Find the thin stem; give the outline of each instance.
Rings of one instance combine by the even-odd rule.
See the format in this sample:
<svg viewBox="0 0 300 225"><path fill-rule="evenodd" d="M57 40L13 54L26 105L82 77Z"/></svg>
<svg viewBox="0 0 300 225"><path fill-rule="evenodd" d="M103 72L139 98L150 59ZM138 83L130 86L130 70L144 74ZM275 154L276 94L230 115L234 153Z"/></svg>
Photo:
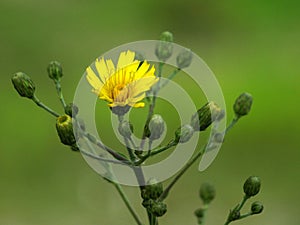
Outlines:
<svg viewBox="0 0 300 225"><path fill-rule="evenodd" d="M168 195L170 191L172 188L176 183L182 176L194 163L198 158L200 158L205 151L206 146L207 145L203 146L201 150L194 156L192 158L183 168L175 177L171 182L166 188L163 192L159 198L159 201L163 201Z"/></svg>
<svg viewBox="0 0 300 225"><path fill-rule="evenodd" d="M109 163L118 164L127 165L121 161L111 159L107 159L100 156L95 155L81 148L80 147L80 152L85 155L92 158L100 161Z"/></svg>
<svg viewBox="0 0 300 225"><path fill-rule="evenodd" d="M204 145L200 151L194 156L192 158L183 168L175 177L167 187L162 194L159 199L160 200L164 200L167 196L172 188L175 184L181 177L196 161L196 160L202 156L206 150L207 149L207 145ZM227 128L224 133L226 134L237 122L238 120L238 118L235 118L230 124Z"/></svg>
<svg viewBox="0 0 300 225"><path fill-rule="evenodd" d="M37 104L35 105L37 105L48 112L49 113L56 117L59 117L59 114L47 106L43 103L34 95L32 99L33 102Z"/></svg>
<svg viewBox="0 0 300 225"><path fill-rule="evenodd" d="M138 225L142 225L142 224L137 214L131 205L130 202L127 197L120 184L116 181L115 176L112 169L110 164L106 163L107 162L100 161L100 164L104 166L103 167L107 169L108 173L111 178L111 180L107 179L107 181L108 181L114 185L121 197L131 214L134 218ZM92 144L88 142L87 143L87 144L90 150L95 154L96 154L96 152Z"/></svg>
<svg viewBox="0 0 300 225"><path fill-rule="evenodd" d="M180 68L176 68L167 78L167 80L163 82L162 83L160 87L160 89L161 89L166 86L169 82L171 80L178 74L179 71L180 73L181 69Z"/></svg>
<svg viewBox="0 0 300 225"><path fill-rule="evenodd" d="M149 221L150 223L150 225L158 225L157 217L155 215L151 214L151 220Z"/></svg>
<svg viewBox="0 0 300 225"><path fill-rule="evenodd" d="M201 219L201 223L198 224L204 225L206 221L206 213L209 207L209 204L204 204L202 208L203 210L203 215Z"/></svg>
<svg viewBox="0 0 300 225"><path fill-rule="evenodd" d="M54 80L54 81L56 88L57 93L60 101L64 109L66 106L66 105L63 95L61 87L60 80Z"/></svg>
<svg viewBox="0 0 300 225"><path fill-rule="evenodd" d="M136 158L131 148L130 149L130 144L128 138L124 137L124 140L128 154L130 158L131 162L134 162Z"/></svg>
<svg viewBox="0 0 300 225"><path fill-rule="evenodd" d="M147 152L147 155L140 157L140 160L135 163L136 165L140 165L147 159L151 156L153 156L162 152L178 144L173 140L169 142L166 146L160 147L157 148Z"/></svg>
<svg viewBox="0 0 300 225"><path fill-rule="evenodd" d="M91 134L81 129L80 130L80 126L77 121L77 125L79 130L81 134L85 137L92 143L96 145L104 150L110 154L116 159L119 160L125 164L130 165L132 164L128 159L119 154L112 149L103 144L103 143Z"/></svg>
<svg viewBox="0 0 300 225"><path fill-rule="evenodd" d="M225 133L226 133L233 128L235 124L239 121L240 117L236 117L234 118L233 118L231 122L227 128L226 127Z"/></svg>
<svg viewBox="0 0 300 225"><path fill-rule="evenodd" d="M139 218L137 214L131 205L127 197L120 184L118 183L113 182L113 183L121 197L125 204L128 209L138 225L142 225L142 223Z"/></svg>
<svg viewBox="0 0 300 225"><path fill-rule="evenodd" d="M240 211L246 202L249 198L249 196L245 195L244 196L241 203L239 205L237 209L239 211Z"/></svg>
<svg viewBox="0 0 300 225"><path fill-rule="evenodd" d="M243 219L252 215L253 215L252 212L250 212L245 214L244 214L240 216L239 220L242 219Z"/></svg>

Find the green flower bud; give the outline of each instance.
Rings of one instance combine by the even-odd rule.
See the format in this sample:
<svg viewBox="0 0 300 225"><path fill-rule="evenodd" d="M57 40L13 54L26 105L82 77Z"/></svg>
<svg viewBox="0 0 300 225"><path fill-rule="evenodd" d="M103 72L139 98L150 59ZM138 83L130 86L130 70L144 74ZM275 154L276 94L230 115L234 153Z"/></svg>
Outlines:
<svg viewBox="0 0 300 225"><path fill-rule="evenodd" d="M151 204L150 212L157 217L160 217L164 215L167 211L167 206L166 204L162 202L158 202L154 201L152 205Z"/></svg>
<svg viewBox="0 0 300 225"><path fill-rule="evenodd" d="M29 76L22 72L18 72L11 79L15 89L16 89L20 96L30 98L28 99L32 99L34 95L35 91L35 86L33 82Z"/></svg>
<svg viewBox="0 0 300 225"><path fill-rule="evenodd" d="M160 138L164 131L165 125L163 118L158 114L154 114L151 118L149 122L148 127L147 137L152 140L155 140Z"/></svg>
<svg viewBox="0 0 300 225"><path fill-rule="evenodd" d="M199 193L200 197L202 200L204 204L210 204L210 202L214 199L216 195L216 191L214 186L208 183L203 183L201 186Z"/></svg>
<svg viewBox="0 0 300 225"><path fill-rule="evenodd" d="M173 42L173 34L172 33L168 31L165 31L161 33L160 38L161 41L172 42Z"/></svg>
<svg viewBox="0 0 300 225"><path fill-rule="evenodd" d="M184 143L190 140L194 133L194 130L192 126L188 124L186 124L179 128L175 131L175 139L176 143Z"/></svg>
<svg viewBox="0 0 300 225"><path fill-rule="evenodd" d="M264 208L261 202L257 201L255 202L253 202L251 206L251 210L252 214L260 214L263 210Z"/></svg>
<svg viewBox="0 0 300 225"><path fill-rule="evenodd" d="M147 183L147 184L141 192L141 197L144 199L151 199L155 200L158 199L163 192L163 186L161 182L156 182L158 181L154 178L151 178Z"/></svg>
<svg viewBox="0 0 300 225"><path fill-rule="evenodd" d="M250 197L254 196L259 193L261 185L261 182L259 177L255 176L250 176L245 182L243 186L244 192L246 195L246 196Z"/></svg>
<svg viewBox="0 0 300 225"><path fill-rule="evenodd" d="M214 121L219 120L222 115L224 115L223 111L221 109L217 104L213 102L209 102L202 107L192 116L191 120L191 124L195 131L203 131L211 125Z"/></svg>
<svg viewBox="0 0 300 225"><path fill-rule="evenodd" d="M200 208L196 210L195 210L194 214L198 219L199 217L199 219L204 217L205 213L205 210L201 208Z"/></svg>
<svg viewBox="0 0 300 225"><path fill-rule="evenodd" d="M133 127L131 123L129 121L123 120L119 125L118 130L121 135L126 138L130 138L133 132Z"/></svg>
<svg viewBox="0 0 300 225"><path fill-rule="evenodd" d="M58 81L63 76L62 67L60 63L56 61L51 61L48 66L47 69L48 75L50 78L50 79Z"/></svg>
<svg viewBox="0 0 300 225"><path fill-rule="evenodd" d="M191 50L187 49L184 50L178 54L177 59L176 57L177 66L181 69L185 68L189 66L191 64L193 55L192 54Z"/></svg>
<svg viewBox="0 0 300 225"><path fill-rule="evenodd" d="M154 200L150 199L144 199L142 203L143 207L150 210L154 202Z"/></svg>
<svg viewBox="0 0 300 225"><path fill-rule="evenodd" d="M237 117L245 116L246 115L250 112L253 100L252 96L248 93L242 93L236 100L233 106L234 111Z"/></svg>
<svg viewBox="0 0 300 225"><path fill-rule="evenodd" d="M77 116L79 110L77 106L75 104L71 103L67 104L69 105L66 105L65 109L65 113L70 116L72 117L76 117L76 114Z"/></svg>
<svg viewBox="0 0 300 225"><path fill-rule="evenodd" d="M59 137L62 143L66 145L72 146L76 144L76 140L74 135L73 130L72 118L68 115L58 116L56 123L56 129Z"/></svg>
<svg viewBox="0 0 300 225"><path fill-rule="evenodd" d="M160 39L161 40L157 45L155 51L155 53L158 59L162 61L165 61L172 55L173 51L173 46L172 41L173 43L173 37L172 33L166 31L162 33Z"/></svg>

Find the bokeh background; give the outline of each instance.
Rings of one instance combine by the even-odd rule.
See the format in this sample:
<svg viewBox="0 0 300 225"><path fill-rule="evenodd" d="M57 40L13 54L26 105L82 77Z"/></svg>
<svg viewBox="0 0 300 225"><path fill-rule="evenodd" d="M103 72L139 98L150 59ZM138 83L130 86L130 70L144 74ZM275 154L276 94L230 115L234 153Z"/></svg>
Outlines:
<svg viewBox="0 0 300 225"><path fill-rule="evenodd" d="M160 224L197 224L193 214L194 210L199 207L198 190L202 181L209 181L217 187L217 199L213 202L207 218L207 224L223 224L228 212L242 197L242 184L249 175L259 175L263 181L261 193L255 199L264 202L265 210L262 215L238 222L235 224L266 224L279 225L284 224L295 225L299 223L300 182L299 178L300 166L299 139L299 87L300 23L299 2L293 1L266 0L262 1L255 0L201 1L186 0L144 1L89 1L75 0L71 1L47 0L0 0L0 49L1 53L0 110L1 133L0 138L0 225L56 225L135 224L114 189L96 174L86 163L78 153L71 152L68 148L60 144L55 131L55 119L37 107L31 102L18 96L13 89L10 78L14 73L21 70L30 75L37 85L37 93L41 100L57 110L60 106L51 83L46 74L46 67L49 61L56 59L63 64L65 76L62 82L66 98L71 100L77 84L85 69L97 56L121 44L138 40L157 39L162 31L169 30L174 33L176 42L191 49L204 59L217 76L225 96L229 118L232 117L232 104L236 96L246 90L254 95L254 104L250 115L242 119L237 127L228 136L216 160L206 171L199 173L195 165L178 184L167 201L169 206L167 215L161 219ZM136 207L139 208L140 198L136 188L126 187L126 191ZM137 210L145 218L143 210Z"/></svg>

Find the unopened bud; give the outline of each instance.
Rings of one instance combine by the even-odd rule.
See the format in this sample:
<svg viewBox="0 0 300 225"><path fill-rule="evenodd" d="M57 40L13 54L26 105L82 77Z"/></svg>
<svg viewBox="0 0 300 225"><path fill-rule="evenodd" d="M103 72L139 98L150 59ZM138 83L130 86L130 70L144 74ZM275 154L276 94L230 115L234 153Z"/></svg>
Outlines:
<svg viewBox="0 0 300 225"><path fill-rule="evenodd" d="M144 199L142 203L143 207L150 210L153 204L154 200L150 199Z"/></svg>
<svg viewBox="0 0 300 225"><path fill-rule="evenodd" d="M66 145L73 146L76 142L76 141L73 130L72 118L68 115L58 116L56 123L56 129L59 137L62 143Z"/></svg>
<svg viewBox="0 0 300 225"><path fill-rule="evenodd" d="M11 79L15 89L16 89L20 96L30 98L28 99L32 99L34 95L35 91L35 86L33 82L29 76L22 72L18 72Z"/></svg>
<svg viewBox="0 0 300 225"><path fill-rule="evenodd" d="M261 202L257 201L255 202L253 202L251 206L251 210L252 214L260 214L263 210L264 208Z"/></svg>
<svg viewBox="0 0 300 225"><path fill-rule="evenodd" d="M250 112L253 100L252 96L248 93L242 93L236 100L233 106L234 111L237 117L245 116L246 115Z"/></svg>
<svg viewBox="0 0 300 225"><path fill-rule="evenodd" d="M158 59L162 61L165 61L172 55L173 51L173 34L167 31L166 31L162 33L160 39L161 40L157 45L155 51L155 53Z"/></svg>
<svg viewBox="0 0 300 225"><path fill-rule="evenodd" d="M259 193L261 185L261 182L259 177L255 176L250 176L245 182L243 186L244 192L245 193L247 197L251 197L254 196Z"/></svg>
<svg viewBox="0 0 300 225"><path fill-rule="evenodd" d="M163 118L158 114L154 114L151 118L149 122L148 127L147 137L149 137L149 139L154 140L159 139L163 133L165 128L165 124Z"/></svg>
<svg viewBox="0 0 300 225"><path fill-rule="evenodd" d="M120 122L118 129L119 133L124 137L126 138L130 138L133 132L133 128L132 124L128 121L124 120L125 121Z"/></svg>
<svg viewBox="0 0 300 225"><path fill-rule="evenodd" d="M199 219L203 218L205 214L205 210L201 208L200 208L196 210L195 209L194 215L195 213L195 216Z"/></svg>
<svg viewBox="0 0 300 225"><path fill-rule="evenodd" d="M48 66L47 68L48 76L53 80L57 80L55 81L61 80L59 79L63 76L62 67L60 63L56 61L51 61Z"/></svg>
<svg viewBox="0 0 300 225"><path fill-rule="evenodd" d="M193 55L192 56L192 51L188 49L184 49L186 50L181 51L178 55L176 59L177 65L180 69L182 69L187 67L191 64Z"/></svg>
<svg viewBox="0 0 300 225"><path fill-rule="evenodd" d="M163 186L161 182L156 182L158 181L154 178L151 178L147 183L147 184L144 188L141 193L141 197L144 199L151 199L155 200L158 199L163 192Z"/></svg>
<svg viewBox="0 0 300 225"><path fill-rule="evenodd" d="M209 102L198 110L192 117L191 122L191 124L195 131L203 131L207 128L215 121L219 119L220 119L221 115L223 114L221 109L217 104L213 102Z"/></svg>
<svg viewBox="0 0 300 225"><path fill-rule="evenodd" d="M67 104L69 105L66 105L65 109L65 113L70 116L72 117L76 117L76 114L77 116L79 110L77 106L75 104L71 103Z"/></svg>
<svg viewBox="0 0 300 225"><path fill-rule="evenodd" d="M162 202L157 202L155 200L151 206L151 210L150 208L151 213L157 217L161 217L162 216L167 212L167 206L166 204Z"/></svg>
<svg viewBox="0 0 300 225"><path fill-rule="evenodd" d="M216 191L214 186L208 183L203 183L201 186L199 194L204 204L210 204L210 202L214 199L216 195Z"/></svg>
<svg viewBox="0 0 300 225"><path fill-rule="evenodd" d="M188 124L186 124L176 130L175 133L175 139L176 143L184 143L190 140L194 133L194 130L192 126Z"/></svg>

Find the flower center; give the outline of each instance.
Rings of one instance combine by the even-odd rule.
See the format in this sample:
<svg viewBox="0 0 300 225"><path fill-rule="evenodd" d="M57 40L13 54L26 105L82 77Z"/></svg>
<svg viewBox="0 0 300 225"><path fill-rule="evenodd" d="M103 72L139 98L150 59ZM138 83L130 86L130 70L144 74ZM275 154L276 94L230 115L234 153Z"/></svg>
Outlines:
<svg viewBox="0 0 300 225"><path fill-rule="evenodd" d="M115 99L124 88L125 86L125 84L118 84L114 87L113 92L113 98Z"/></svg>

